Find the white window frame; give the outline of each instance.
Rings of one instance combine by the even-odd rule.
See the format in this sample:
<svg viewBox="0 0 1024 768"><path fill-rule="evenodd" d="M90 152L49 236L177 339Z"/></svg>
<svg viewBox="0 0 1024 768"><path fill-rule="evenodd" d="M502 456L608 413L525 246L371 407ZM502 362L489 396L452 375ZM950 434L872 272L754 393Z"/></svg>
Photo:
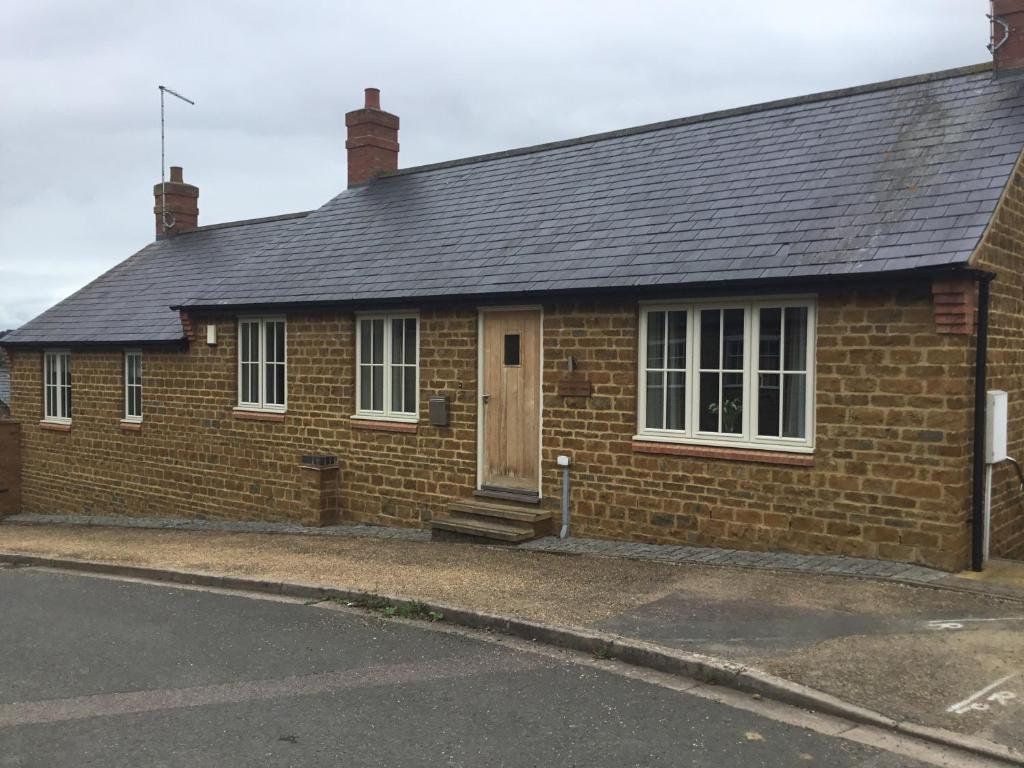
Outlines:
<svg viewBox="0 0 1024 768"><path fill-rule="evenodd" d="M125 349L123 356L124 405L122 420L133 423L141 423L143 419L143 388L142 381L143 357L141 349ZM129 381L129 359L135 356L138 360L139 385L134 385ZM130 414L130 393L132 388L137 388L139 392L139 414Z"/></svg>
<svg viewBox="0 0 1024 768"><path fill-rule="evenodd" d="M43 421L50 423L71 425L74 408L72 385L70 376L71 366L71 352L67 349L48 349L44 351L43 370ZM55 364L57 368L56 384L51 385L55 391L54 403L55 413L50 413L48 391L51 387L48 374L51 364ZM68 395L66 408L63 392L66 388ZM69 383L64 384L65 377Z"/></svg>
<svg viewBox="0 0 1024 768"><path fill-rule="evenodd" d="M238 404L236 410L275 413L283 413L287 412L288 386L288 325L285 316L249 316L239 317L236 327L237 341L237 396ZM279 323L284 325L284 353L282 365L284 369L284 403L266 403L266 372L268 365L266 358L266 330L268 323ZM243 357L242 340L242 326L246 323L257 323L259 333L258 346L258 359L245 364L255 364L258 375L258 397L256 401L247 401L243 399L242 376Z"/></svg>
<svg viewBox="0 0 1024 768"><path fill-rule="evenodd" d="M419 313L414 311L356 313L355 332L356 347L355 352L355 412L352 418L407 423L418 423L420 402L420 352L422 331ZM391 410L392 378L392 321L413 319L416 324L415 395L413 412L399 412ZM361 409L362 391L361 378L361 326L363 321L378 320L384 320L383 402L384 408L380 410Z"/></svg>
<svg viewBox="0 0 1024 768"><path fill-rule="evenodd" d="M637 388L636 440L709 446L807 453L814 451L815 423L816 297L802 295L770 298L760 297L738 300L734 297L684 302L641 302L639 312ZM794 438L758 435L758 417L760 308L806 307L808 320L806 360L805 438ZM734 435L699 431L696 417L699 409L699 366L700 310L744 309L743 409L741 432ZM647 330L649 313L661 311L687 311L684 430L646 428L647 368Z"/></svg>

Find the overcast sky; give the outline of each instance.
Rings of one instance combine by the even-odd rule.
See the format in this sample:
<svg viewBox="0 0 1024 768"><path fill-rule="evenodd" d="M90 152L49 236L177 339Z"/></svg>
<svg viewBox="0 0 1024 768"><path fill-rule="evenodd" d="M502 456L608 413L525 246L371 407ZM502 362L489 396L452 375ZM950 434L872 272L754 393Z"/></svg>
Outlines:
<svg viewBox="0 0 1024 768"><path fill-rule="evenodd" d="M787 0L558 2L554 0L373 2L341 0L199 2L4 0L0 21L0 328L17 327L154 239L152 185L160 180L158 83L195 99L196 107L168 100L167 162L184 166L185 180L200 186L200 225L316 208L345 186L344 112L361 106L364 86L382 88L382 107L399 115L402 168L796 95L986 61L988 0Z"/></svg>

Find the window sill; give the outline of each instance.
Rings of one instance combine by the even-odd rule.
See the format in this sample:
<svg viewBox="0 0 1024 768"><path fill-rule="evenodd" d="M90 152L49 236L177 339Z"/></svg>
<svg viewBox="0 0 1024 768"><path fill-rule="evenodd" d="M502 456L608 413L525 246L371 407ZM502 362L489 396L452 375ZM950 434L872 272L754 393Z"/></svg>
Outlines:
<svg viewBox="0 0 1024 768"><path fill-rule="evenodd" d="M39 423L40 428L47 431L64 432L70 432L72 427L71 422L57 422L45 420L41 420Z"/></svg>
<svg viewBox="0 0 1024 768"><path fill-rule="evenodd" d="M120 422L120 430L127 432L139 432L142 428L142 420L132 420L122 419Z"/></svg>
<svg viewBox="0 0 1024 768"><path fill-rule="evenodd" d="M632 449L634 453L658 455L671 455L745 462L810 467L814 466L815 460L813 454L797 453L775 450L744 448L734 448L648 441L634 438Z"/></svg>
<svg viewBox="0 0 1024 768"><path fill-rule="evenodd" d="M414 434L418 432L418 424L414 422L389 421L359 418L352 418L350 422L353 429L363 431L373 431L403 433Z"/></svg>
<svg viewBox="0 0 1024 768"><path fill-rule="evenodd" d="M284 422L286 413L282 412L261 411L235 408L232 413L234 419L248 421L275 422Z"/></svg>

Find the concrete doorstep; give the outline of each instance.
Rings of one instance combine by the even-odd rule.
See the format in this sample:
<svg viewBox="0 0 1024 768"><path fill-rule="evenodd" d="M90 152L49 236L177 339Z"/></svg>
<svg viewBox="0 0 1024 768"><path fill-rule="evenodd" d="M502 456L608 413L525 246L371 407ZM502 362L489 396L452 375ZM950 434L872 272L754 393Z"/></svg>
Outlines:
<svg viewBox="0 0 1024 768"><path fill-rule="evenodd" d="M273 581L165 568L146 567L67 558L44 557L13 552L0 552L0 562L14 566L43 567L177 584L278 595L309 600L339 600L358 606L386 606L399 613L427 616L472 629L488 631L617 660L635 666L681 676L759 696L810 711L838 717L855 724L871 726L1003 764L1024 766L1024 754L1004 745L941 728L929 727L890 717L813 688L790 681L748 665L684 651L611 633L561 626L395 595L385 595L363 590L341 589L289 581Z"/></svg>

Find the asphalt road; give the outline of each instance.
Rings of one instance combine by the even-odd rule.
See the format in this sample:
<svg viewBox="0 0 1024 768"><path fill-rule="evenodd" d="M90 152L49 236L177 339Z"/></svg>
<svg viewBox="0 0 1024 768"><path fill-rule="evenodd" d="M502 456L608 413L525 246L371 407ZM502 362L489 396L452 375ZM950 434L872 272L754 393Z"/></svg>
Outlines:
<svg viewBox="0 0 1024 768"><path fill-rule="evenodd" d="M664 645L751 664L898 719L951 730L994 741L1024 752L1024 607L974 596L916 588L853 582L846 583L865 595L857 605L844 605L832 590L823 601L813 596L817 582L812 578L775 582L776 586L791 585L791 589L739 599L681 589L598 624L601 629L651 640Z"/></svg>
<svg viewBox="0 0 1024 768"><path fill-rule="evenodd" d="M252 766L670 766L911 768L921 763L712 701L562 659L418 626L300 604L28 569L0 569L0 766L217 767Z"/></svg>

